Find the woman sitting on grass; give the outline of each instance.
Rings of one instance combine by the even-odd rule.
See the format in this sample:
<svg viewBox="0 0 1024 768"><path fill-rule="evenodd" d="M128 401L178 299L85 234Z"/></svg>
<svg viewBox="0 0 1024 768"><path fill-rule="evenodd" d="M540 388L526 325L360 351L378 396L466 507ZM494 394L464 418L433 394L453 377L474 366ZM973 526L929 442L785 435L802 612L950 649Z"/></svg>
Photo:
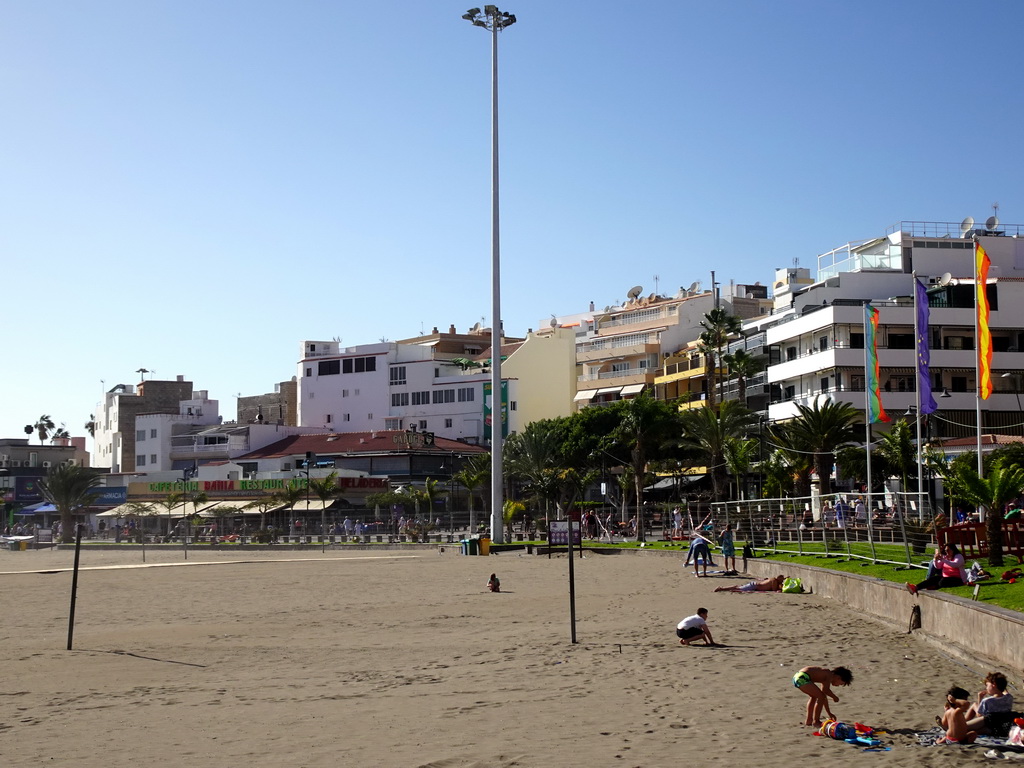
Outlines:
<svg viewBox="0 0 1024 768"><path fill-rule="evenodd" d="M911 594L916 595L920 589L935 590L949 587L962 586L967 583L967 575L964 566L964 557L953 543L946 543L942 549L936 549L932 566L932 575L916 585L909 582L905 585Z"/></svg>

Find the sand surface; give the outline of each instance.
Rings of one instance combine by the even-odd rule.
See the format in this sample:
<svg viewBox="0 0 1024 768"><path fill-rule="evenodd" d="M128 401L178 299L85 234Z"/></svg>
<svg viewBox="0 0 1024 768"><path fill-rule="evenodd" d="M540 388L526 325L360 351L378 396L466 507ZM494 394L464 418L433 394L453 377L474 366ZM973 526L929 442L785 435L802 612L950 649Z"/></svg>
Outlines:
<svg viewBox="0 0 1024 768"><path fill-rule="evenodd" d="M141 565L140 552L84 552L79 578L73 651L67 651L71 573L10 573L72 566L72 552L0 552L0 757L4 766L74 765L83 768L174 766L587 766L757 765L770 768L859 765L941 766L986 763L982 748L920 747L911 732L929 728L951 683L977 690L985 670L968 667L918 638L812 595L713 593L714 586L738 582L722 578L697 579L674 558L633 555L591 555L575 561L578 644L570 644L568 560L506 553L489 557L465 557L447 552L232 553L191 550L187 567L103 568L96 566ZM802 725L806 698L790 684L792 673L806 664L847 665L856 679L832 707L839 718L889 728L891 752L872 753L818 736ZM722 648L681 647L674 636L675 623L702 605L710 610L709 623ZM183 564L182 554L147 552L148 564ZM492 570L500 575L503 593L487 593L484 585ZM1017 682L1020 670L1003 670Z"/></svg>

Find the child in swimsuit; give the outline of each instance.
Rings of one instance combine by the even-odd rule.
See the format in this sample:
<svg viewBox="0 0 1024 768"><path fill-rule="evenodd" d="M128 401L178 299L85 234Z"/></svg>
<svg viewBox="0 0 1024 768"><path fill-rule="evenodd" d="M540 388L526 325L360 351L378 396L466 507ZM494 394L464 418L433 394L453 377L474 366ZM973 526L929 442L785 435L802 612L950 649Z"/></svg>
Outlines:
<svg viewBox="0 0 1024 768"><path fill-rule="evenodd" d="M806 694L809 698L806 711L805 725L822 726L821 714L823 710L830 719L836 719L829 708L828 699L838 702L838 697L830 690L834 686L849 686L852 682L852 673L846 667L837 667L832 670L821 667L808 666L803 668L792 677L793 686Z"/></svg>

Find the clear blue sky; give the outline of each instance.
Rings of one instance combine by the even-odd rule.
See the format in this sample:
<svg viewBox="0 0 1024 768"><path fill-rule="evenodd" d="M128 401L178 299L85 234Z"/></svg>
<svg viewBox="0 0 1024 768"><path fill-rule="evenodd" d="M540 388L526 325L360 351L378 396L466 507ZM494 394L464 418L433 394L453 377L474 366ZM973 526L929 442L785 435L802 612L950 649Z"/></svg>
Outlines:
<svg viewBox="0 0 1024 768"><path fill-rule="evenodd" d="M140 366L165 379L182 373L221 402L222 414L233 419L236 394L261 394L294 374L300 340L340 337L346 345L410 337L434 326L490 324L490 37L460 18L470 3L222 0L7 0L0 32L0 239L5 321L0 436L16 437L43 412L79 435L104 386L137 382ZM816 255L854 239L874 237L899 220L985 220L998 200L1003 222L1024 224L1021 178L1023 5L1018 2L763 2L520 2L499 6L520 20L500 37L504 328L517 335L548 317L618 301L634 283L671 292L717 269L719 280L764 283L795 258L813 269Z"/></svg>

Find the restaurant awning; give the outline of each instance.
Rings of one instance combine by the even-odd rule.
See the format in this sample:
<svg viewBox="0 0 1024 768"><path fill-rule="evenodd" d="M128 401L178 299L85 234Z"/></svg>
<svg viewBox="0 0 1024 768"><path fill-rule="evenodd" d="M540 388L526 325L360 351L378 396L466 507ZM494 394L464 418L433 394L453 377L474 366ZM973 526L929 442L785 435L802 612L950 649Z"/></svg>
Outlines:
<svg viewBox="0 0 1024 768"><path fill-rule="evenodd" d="M169 511L164 505L154 502L128 502L96 515L103 518L135 516L142 517L180 518L184 516L192 516L215 507L218 502L204 502L198 505L192 502L176 505Z"/></svg>
<svg viewBox="0 0 1024 768"><path fill-rule="evenodd" d="M588 390L584 390L577 392L574 398L574 402L584 400L589 400L593 398L596 394L597 390L592 389Z"/></svg>

